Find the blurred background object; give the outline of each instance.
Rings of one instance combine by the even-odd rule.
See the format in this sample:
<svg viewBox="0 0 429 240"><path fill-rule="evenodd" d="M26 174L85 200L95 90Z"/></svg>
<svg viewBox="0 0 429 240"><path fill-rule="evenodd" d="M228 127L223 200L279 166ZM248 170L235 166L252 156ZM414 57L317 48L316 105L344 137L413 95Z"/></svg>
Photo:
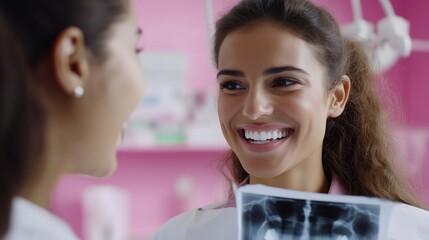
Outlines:
<svg viewBox="0 0 429 240"><path fill-rule="evenodd" d="M130 120L124 136L123 147L153 147L159 145L181 145L185 143L184 134L184 128L188 118L189 109L188 98L190 91L187 87L187 81L186 83L188 69L186 55L184 54L172 52L149 52L149 51L139 56L144 67L147 80L147 85L146 96Z"/></svg>
<svg viewBox="0 0 429 240"><path fill-rule="evenodd" d="M128 194L123 190L113 186L103 185L87 188L83 194L83 213L84 219L83 225L85 233L84 239L93 240L125 240L128 238L129 216L129 203Z"/></svg>

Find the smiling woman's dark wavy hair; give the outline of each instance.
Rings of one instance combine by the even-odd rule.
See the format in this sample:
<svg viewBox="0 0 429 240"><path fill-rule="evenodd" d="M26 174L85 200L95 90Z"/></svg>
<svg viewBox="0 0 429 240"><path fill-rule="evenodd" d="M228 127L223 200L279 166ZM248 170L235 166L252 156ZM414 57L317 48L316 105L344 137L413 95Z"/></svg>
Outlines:
<svg viewBox="0 0 429 240"><path fill-rule="evenodd" d="M335 176L346 190L348 194L377 197L422 207L409 186L394 165L394 154L389 131L387 127L387 116L373 84L374 77L367 56L361 46L356 42L343 38L338 25L330 13L306 0L243 0L217 21L214 43L214 62L218 65L219 53L222 43L226 36L232 32L242 28L251 27L255 24L264 21L270 21L277 25L293 31L298 36L305 41L315 47L315 54L318 59L327 69L327 90L332 89L339 81L343 75L348 75L351 80L351 92L343 113L338 118L327 119L327 130L324 137L322 159L327 177ZM234 152L231 152L225 162L235 183L242 183L249 175L243 168Z"/></svg>
<svg viewBox="0 0 429 240"><path fill-rule="evenodd" d="M13 197L18 194L19 190L27 179L29 171L41 165L37 160L42 155L46 113L40 102L40 86L41 79L37 79L32 73L41 60L50 57L53 44L60 33L68 27L77 27L83 32L85 45L91 54L91 59L95 62L102 62L106 55L105 42L112 26L126 15L130 2L121 0L1 0L0 5L1 16L0 21L1 26L0 45L1 50L0 93L0 159L1 163L0 172L0 239L8 229Z"/></svg>

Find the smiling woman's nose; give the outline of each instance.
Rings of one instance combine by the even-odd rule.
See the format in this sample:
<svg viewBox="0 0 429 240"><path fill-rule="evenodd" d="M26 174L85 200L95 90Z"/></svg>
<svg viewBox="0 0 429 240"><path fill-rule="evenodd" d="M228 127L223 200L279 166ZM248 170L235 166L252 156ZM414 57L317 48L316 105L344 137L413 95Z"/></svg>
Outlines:
<svg viewBox="0 0 429 240"><path fill-rule="evenodd" d="M274 109L269 96L265 93L262 91L255 90L257 91L251 91L245 99L245 102L243 106L243 111L242 111L244 116L252 120L256 120L264 116L268 116L272 114Z"/></svg>

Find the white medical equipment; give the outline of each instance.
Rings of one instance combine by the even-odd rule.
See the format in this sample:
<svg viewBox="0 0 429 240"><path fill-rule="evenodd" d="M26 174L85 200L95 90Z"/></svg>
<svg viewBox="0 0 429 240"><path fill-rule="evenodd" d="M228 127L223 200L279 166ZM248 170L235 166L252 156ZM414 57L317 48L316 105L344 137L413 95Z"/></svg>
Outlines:
<svg viewBox="0 0 429 240"><path fill-rule="evenodd" d="M373 60L377 71L382 72L389 69L391 67L402 57L408 57L411 53L411 51L425 51L429 52L429 41L413 39L411 39L409 31L410 27L409 21L395 14L392 4L389 0L380 0L380 3L386 15L386 17L380 20L377 25L377 34L374 30L373 24L363 19L361 4L361 0L351 0L354 17L354 22L342 26L341 28L344 35L354 38L359 41L363 42L367 49L370 56Z"/></svg>

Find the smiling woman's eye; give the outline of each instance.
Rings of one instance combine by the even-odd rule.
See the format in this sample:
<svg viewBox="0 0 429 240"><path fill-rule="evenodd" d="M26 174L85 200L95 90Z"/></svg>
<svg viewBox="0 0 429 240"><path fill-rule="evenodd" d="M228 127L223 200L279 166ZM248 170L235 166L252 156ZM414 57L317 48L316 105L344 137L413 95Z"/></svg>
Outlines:
<svg viewBox="0 0 429 240"><path fill-rule="evenodd" d="M239 83L235 81L225 81L219 84L220 90L240 90L245 88Z"/></svg>
<svg viewBox="0 0 429 240"><path fill-rule="evenodd" d="M275 88L278 87L285 87L297 84L298 83L299 83L298 81L290 78L276 78L278 79L274 79L271 84L271 87Z"/></svg>

